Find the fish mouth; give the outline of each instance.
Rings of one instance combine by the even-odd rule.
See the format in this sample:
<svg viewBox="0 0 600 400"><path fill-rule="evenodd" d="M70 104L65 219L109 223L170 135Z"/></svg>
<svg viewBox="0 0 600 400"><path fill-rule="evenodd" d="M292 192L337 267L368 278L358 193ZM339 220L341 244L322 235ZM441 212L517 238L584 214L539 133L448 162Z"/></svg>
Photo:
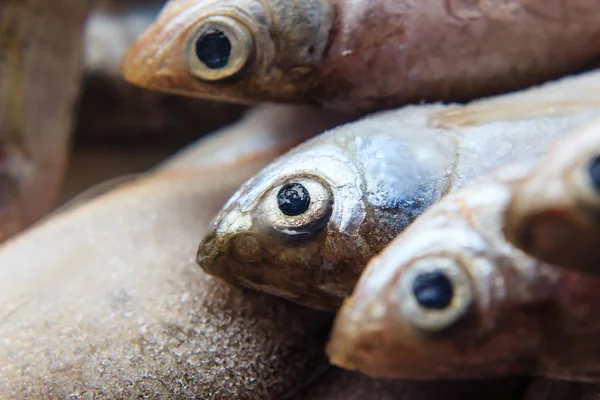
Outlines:
<svg viewBox="0 0 600 400"><path fill-rule="evenodd" d="M217 275L230 281L238 282L241 271L247 271L249 267L262 261L263 253L263 246L259 238L251 232L246 231L223 235L216 232L216 230L211 230L200 242L197 250L196 261L205 272L213 275Z"/></svg>
<svg viewBox="0 0 600 400"><path fill-rule="evenodd" d="M218 246L218 239L215 233L211 231L211 233L203 238L200 243L198 247L196 258L196 262L204 272L211 274L215 271L214 262L216 250Z"/></svg>
<svg viewBox="0 0 600 400"><path fill-rule="evenodd" d="M359 349L360 327L360 322L357 318L353 318L351 314L346 308L350 300L346 300L335 319L333 327L325 351L330 363L347 370L358 370L359 361L355 359Z"/></svg>

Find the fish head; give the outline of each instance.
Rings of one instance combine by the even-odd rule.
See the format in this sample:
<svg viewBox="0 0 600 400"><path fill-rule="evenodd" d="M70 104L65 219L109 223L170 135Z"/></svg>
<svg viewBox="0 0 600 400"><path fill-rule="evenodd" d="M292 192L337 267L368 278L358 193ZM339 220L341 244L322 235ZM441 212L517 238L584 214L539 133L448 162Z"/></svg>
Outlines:
<svg viewBox="0 0 600 400"><path fill-rule="evenodd" d="M281 158L241 187L228 202L214 220L199 247L197 261L204 271L243 286L260 290L319 308L326 308L332 302L339 303L339 291L349 292L348 281L357 281L357 272L352 268L347 268L346 263L365 262L363 244L358 238L358 229L366 216L359 171L339 147L324 145Z"/></svg>
<svg viewBox="0 0 600 400"><path fill-rule="evenodd" d="M520 183L506 212L506 225L504 229L507 238L524 251L546 262L587 274L600 275L600 269L597 262L600 257L600 121L596 121L554 143L530 174Z"/></svg>
<svg viewBox="0 0 600 400"><path fill-rule="evenodd" d="M277 160L240 188L216 217L199 247L197 261L204 271L243 286L267 292L312 307L330 310L337 309L345 296L349 295L368 260L385 246L421 212L441 196L440 186L444 186L446 174L436 165L425 167L414 147L398 139L394 131L377 120L378 129L364 135L342 126L310 140ZM430 143L421 136L415 147Z"/></svg>
<svg viewBox="0 0 600 400"><path fill-rule="evenodd" d="M357 369L373 377L410 379L479 378L531 371L540 341L536 323L523 305L530 301L531 282L540 279L533 268L524 268L525 272L503 266L511 263L509 255L512 247L496 242L473 225L481 222L476 214L462 219L466 204L446 198L425 213L368 264L353 293L344 303L336 318L327 350L331 363L347 369ZM497 190L487 194L489 202L508 197ZM464 195L471 200L480 194L474 191ZM523 258L534 264L533 260L520 253L519 262ZM490 226L484 222L486 233Z"/></svg>
<svg viewBox="0 0 600 400"><path fill-rule="evenodd" d="M121 60L121 69L126 79L133 84L150 89L190 96L241 103L255 103L267 101L289 102L298 100L310 86L324 52L332 22L332 12L329 1L321 0L284 1L277 0L170 0L161 11L157 18L127 51Z"/></svg>

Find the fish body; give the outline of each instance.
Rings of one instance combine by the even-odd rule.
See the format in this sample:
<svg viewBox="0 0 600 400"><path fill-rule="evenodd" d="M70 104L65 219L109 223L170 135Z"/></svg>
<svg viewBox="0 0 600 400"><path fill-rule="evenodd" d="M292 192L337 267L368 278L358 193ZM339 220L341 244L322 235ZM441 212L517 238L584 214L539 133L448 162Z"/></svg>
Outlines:
<svg viewBox="0 0 600 400"><path fill-rule="evenodd" d="M345 302L338 314L327 349L330 360L342 368L357 369L371 376L413 379L472 378L512 375L539 375L570 380L597 381L600 364L600 280L541 262L519 250L506 241L502 232L504 210L509 202L516 183L525 178L535 165L533 159L499 169L479 182L451 194L429 209L370 262L351 296Z"/></svg>
<svg viewBox="0 0 600 400"><path fill-rule="evenodd" d="M596 275L600 274L600 119L582 129L567 136L556 142L540 161L535 169L516 189L505 215L506 221L504 231L508 239L518 247L540 260L558 265L584 273Z"/></svg>
<svg viewBox="0 0 600 400"><path fill-rule="evenodd" d="M589 89L600 84L598 71L522 92L479 101L467 106L424 105L383 112L336 128L306 142L281 157L243 185L218 214L200 244L197 257L199 265L207 272L243 286L268 292L309 306L326 309L337 309L345 296L349 295L368 260L380 251L419 215L446 194L462 186L478 175L502 163L541 152L544 144L597 117L600 111L600 94Z"/></svg>
<svg viewBox="0 0 600 400"><path fill-rule="evenodd" d="M81 38L89 5L87 1L75 0L46 1L36 0L5 0L0 2L0 242L19 232L40 218L55 204L61 187L65 168L74 107L78 97L81 73Z"/></svg>
<svg viewBox="0 0 600 400"><path fill-rule="evenodd" d="M561 0L545 2L539 0L475 1L462 0L378 1L335 0L169 0L156 20L138 39L123 58L122 69L127 80L136 85L156 90L241 103L272 102L308 103L341 110L371 111L424 101L462 101L519 89L583 69L600 56L600 2L596 0Z"/></svg>

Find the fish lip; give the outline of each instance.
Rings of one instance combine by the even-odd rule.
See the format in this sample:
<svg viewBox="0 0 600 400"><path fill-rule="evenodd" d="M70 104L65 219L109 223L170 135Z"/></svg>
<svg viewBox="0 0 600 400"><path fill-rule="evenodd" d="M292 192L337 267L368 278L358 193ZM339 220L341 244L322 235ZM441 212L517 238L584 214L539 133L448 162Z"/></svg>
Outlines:
<svg viewBox="0 0 600 400"><path fill-rule="evenodd" d="M213 228L202 239L199 244L196 255L196 262L203 271L212 275L217 274L219 269L214 267L219 264L215 262L215 258L217 250L221 241Z"/></svg>
<svg viewBox="0 0 600 400"><path fill-rule="evenodd" d="M353 316L351 312L352 308L348 303L353 301L349 298L345 300L336 317L326 346L325 351L330 363L339 367L349 370L355 370L359 367L354 360L360 356L360 316Z"/></svg>

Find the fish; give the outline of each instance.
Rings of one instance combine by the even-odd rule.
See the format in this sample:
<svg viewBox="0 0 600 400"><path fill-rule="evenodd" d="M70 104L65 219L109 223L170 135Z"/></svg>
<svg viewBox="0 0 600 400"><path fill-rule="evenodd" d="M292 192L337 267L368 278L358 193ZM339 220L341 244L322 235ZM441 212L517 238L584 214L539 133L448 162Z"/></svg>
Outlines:
<svg viewBox="0 0 600 400"><path fill-rule="evenodd" d="M600 365L600 348L597 339L600 335L600 279L542 262L521 251L506 240L502 231L504 211L517 184L534 169L539 156L517 162L505 164L477 181L449 195L425 212L379 254L370 261L351 296L347 298L337 314L326 351L332 364L346 369L359 371L373 377L423 380L512 376L537 376L586 382L597 382Z"/></svg>
<svg viewBox="0 0 600 400"><path fill-rule="evenodd" d="M248 157L224 164L194 165L191 160L171 163L127 182L121 182L111 190L103 185L85 201L78 202L45 219L0 246L0 399L91 397L116 399L144 397L166 399L282 399L309 384L329 368L322 351L331 323L331 314L305 308L259 293L252 293L205 274L195 266L193 254L197 244L196 238L206 227L215 213L239 185L275 157L291 138L281 134L281 140ZM237 128L249 127L242 121ZM234 135L236 125L228 131Z"/></svg>
<svg viewBox="0 0 600 400"><path fill-rule="evenodd" d="M128 81L140 87L189 96L239 103L278 102L301 103L343 111L364 113L427 101L460 102L521 89L589 68L600 55L600 9L597 0L560 0L549 2L536 0L478 1L460 0L378 1L334 0L169 0L152 25L145 30L121 58L121 71Z"/></svg>
<svg viewBox="0 0 600 400"><path fill-rule="evenodd" d="M73 114L80 90L82 43L82 36L90 6L87 1L75 0L60 0L52 3L35 0L5 0L0 2L0 243L20 232L38 220L55 205L58 199L64 176L71 134L73 129Z"/></svg>
<svg viewBox="0 0 600 400"><path fill-rule="evenodd" d="M477 101L464 106L435 104L408 106L400 109L380 112L322 133L298 146L276 160L240 187L216 216L198 245L197 262L205 272L251 289L260 290L311 307L334 311L350 293L369 259L379 252L425 210L447 194L461 187L477 176L502 163L539 153L552 140L598 117L600 110L600 84L600 71L594 71L519 92Z"/></svg>
<svg viewBox="0 0 600 400"><path fill-rule="evenodd" d="M205 229L213 215L240 184L276 154L285 142L227 164L197 165L190 152L205 152L206 140L135 180L121 183L111 191L104 185L84 201L48 218L0 247L0 399L88 398L129 399L141 396L156 399L210 399L379 400L405 396L420 400L437 400L442 392L447 400L457 400L472 397L499 400L520 394L521 384L511 379L487 382L453 382L430 385L381 381L331 368L322 352L334 315L302 307L278 298L240 288L203 273L195 265L192 255L197 243L195 237ZM245 131L250 125L242 121L237 127Z"/></svg>
<svg viewBox="0 0 600 400"><path fill-rule="evenodd" d="M529 176L520 183L513 196L505 214L504 232L508 240L525 252L543 261L565 267L581 273L599 275L600 269L600 119L579 130L566 136L552 146Z"/></svg>

